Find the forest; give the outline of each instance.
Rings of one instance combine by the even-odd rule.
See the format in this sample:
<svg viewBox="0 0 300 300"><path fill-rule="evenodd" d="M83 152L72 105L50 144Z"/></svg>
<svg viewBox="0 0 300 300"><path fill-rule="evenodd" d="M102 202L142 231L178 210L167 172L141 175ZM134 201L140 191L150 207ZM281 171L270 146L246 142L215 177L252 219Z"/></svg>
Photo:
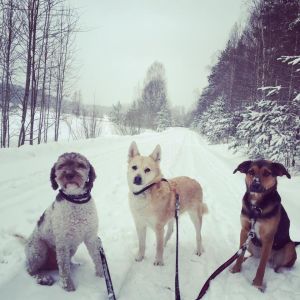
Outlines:
<svg viewBox="0 0 300 300"><path fill-rule="evenodd" d="M251 158L265 158L280 161L287 166L294 166L300 158L299 148L300 144L300 46L300 0L254 0L248 2L249 10L249 17L243 26L236 24L232 30L230 37L224 50L219 53L217 61L211 68L208 80L208 84L199 97L196 108L192 113L191 126L202 134L206 135L211 143L229 143L232 149L244 149Z"/></svg>

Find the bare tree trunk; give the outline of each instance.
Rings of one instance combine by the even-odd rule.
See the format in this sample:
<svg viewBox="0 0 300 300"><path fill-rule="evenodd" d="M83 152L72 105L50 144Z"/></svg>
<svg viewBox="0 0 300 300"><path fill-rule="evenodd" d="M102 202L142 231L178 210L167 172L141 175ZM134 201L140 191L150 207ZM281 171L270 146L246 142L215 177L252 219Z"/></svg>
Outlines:
<svg viewBox="0 0 300 300"><path fill-rule="evenodd" d="M262 21L262 19L260 25L261 32L262 50L262 71L261 86L264 87L265 87L266 81L265 83L266 69L266 51L265 44L264 27ZM262 91L262 96L264 100L266 96L266 94L264 88Z"/></svg>
<svg viewBox="0 0 300 300"><path fill-rule="evenodd" d="M2 95L3 99L2 104L2 139L1 143L2 147L9 147L9 112L10 108L11 90L11 56L12 46L13 36L12 38L13 32L13 13L14 15L13 6L13 1L9 0L6 4L7 5L4 15L6 12L6 16L3 16L3 20L7 18L7 24L5 24L5 28L8 32L4 56L5 61L4 74L4 83L2 80L2 85L4 84L3 93ZM3 5L3 1L1 4Z"/></svg>
<svg viewBox="0 0 300 300"><path fill-rule="evenodd" d="M36 4L37 0L29 0L28 3L28 11L27 15L28 21L28 39L27 44L28 42L27 51L27 61L25 85L24 97L23 98L22 105L21 126L19 135L18 146L24 145L25 141L25 137L26 133L25 126L27 111L29 97L30 89L31 76L32 70L31 71L32 65L32 58L33 52L32 54L33 42L33 31L34 17L34 13L36 9Z"/></svg>
<svg viewBox="0 0 300 300"><path fill-rule="evenodd" d="M29 141L32 146L33 144L34 120L35 116L36 106L37 101L38 83L39 78L40 62L40 56L39 59L38 64L36 67L37 47L37 26L38 22L39 6L39 0L36 0L36 5L34 13L33 33L32 54L32 65L31 69L32 73L31 78L31 82L30 115L30 136Z"/></svg>
<svg viewBox="0 0 300 300"><path fill-rule="evenodd" d="M45 41L43 44L44 58L43 73L42 86L42 90L40 106L39 124L38 127L38 144L42 143L41 142L42 137L41 136L44 123L45 113L45 96L46 90L45 92L46 84L47 65L48 53L49 32L50 22L50 18L51 4L50 0L48 0L47 5L45 24L43 32L43 34Z"/></svg>
<svg viewBox="0 0 300 300"><path fill-rule="evenodd" d="M293 100L294 81L295 73L295 68L293 63L291 66L290 82L289 83L288 99L289 103L292 99ZM297 31L296 36L296 40L294 52L294 55L297 55L298 53L298 43L299 35Z"/></svg>

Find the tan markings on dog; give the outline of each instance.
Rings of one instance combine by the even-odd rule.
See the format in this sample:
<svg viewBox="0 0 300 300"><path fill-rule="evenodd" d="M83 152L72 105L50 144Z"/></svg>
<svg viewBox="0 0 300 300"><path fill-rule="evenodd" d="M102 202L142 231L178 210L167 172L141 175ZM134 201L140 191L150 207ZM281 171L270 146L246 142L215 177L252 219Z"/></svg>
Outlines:
<svg viewBox="0 0 300 300"><path fill-rule="evenodd" d="M279 195L277 191L277 176L281 176L285 175L290 179L290 175L282 164L261 160L257 161L246 161L240 164L234 172L239 171L246 174L246 179L247 190L243 200L243 208L246 212L241 215L241 223L242 227L240 235L240 246L244 244L247 238L247 235L250 229L250 219L247 215L247 206L245 200L246 198L253 204L254 202L256 206L263 205L262 215L257 217L255 228L257 239L261 242L261 247L254 244L253 239L250 243L248 250L253 256L260 258L260 262L254 279L252 284L261 290L264 290L263 279L267 262L270 261L273 265L273 267L276 272L282 267L291 267L295 263L297 256L295 249L295 243L290 240L289 233L289 219L280 201ZM231 270L233 273L240 272L242 264L244 260L244 255L240 255L235 264ZM281 235L277 242L281 244L280 249L273 248L277 235ZM264 218L263 216L269 214L269 216ZM256 186L252 185L256 182ZM279 207L278 211L275 207ZM284 243L281 239L284 238Z"/></svg>

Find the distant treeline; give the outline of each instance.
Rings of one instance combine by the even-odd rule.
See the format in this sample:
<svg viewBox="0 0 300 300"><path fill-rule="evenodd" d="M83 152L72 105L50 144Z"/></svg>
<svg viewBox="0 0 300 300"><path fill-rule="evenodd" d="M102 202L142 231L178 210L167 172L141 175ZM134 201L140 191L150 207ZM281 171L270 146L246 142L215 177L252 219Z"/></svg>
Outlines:
<svg viewBox="0 0 300 300"><path fill-rule="evenodd" d="M114 105L111 115L111 119L116 125L120 134L136 134L140 133L142 129L149 129L161 131L171 126L183 126L187 124L186 115L182 107L178 107L172 108L167 94L167 83L164 65L159 62L154 62L148 69L144 80L143 87L138 90L134 100L129 108L125 109L120 103Z"/></svg>
<svg viewBox="0 0 300 300"><path fill-rule="evenodd" d="M207 135L211 142L231 142L232 147L244 147L249 155L254 158L263 157L281 161L288 166L295 165L296 160L300 158L299 147L300 136L299 132L300 124L299 118L300 110L300 0L253 0L248 2L249 8L249 17L244 27L235 24L225 49L220 53L217 61L211 68L207 86L200 95L197 106L192 115L192 125L202 133Z"/></svg>

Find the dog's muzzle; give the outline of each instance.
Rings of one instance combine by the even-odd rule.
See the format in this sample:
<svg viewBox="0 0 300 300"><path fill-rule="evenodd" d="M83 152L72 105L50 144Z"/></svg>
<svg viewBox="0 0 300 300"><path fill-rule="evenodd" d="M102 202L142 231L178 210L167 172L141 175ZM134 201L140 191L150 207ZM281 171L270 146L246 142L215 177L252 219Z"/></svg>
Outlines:
<svg viewBox="0 0 300 300"><path fill-rule="evenodd" d="M265 192L265 188L261 185L260 180L257 178L255 178L251 184L250 187L250 192L257 193L261 193Z"/></svg>
<svg viewBox="0 0 300 300"><path fill-rule="evenodd" d="M135 185L141 185L142 183L142 179L140 175L138 175L134 177L134 181L133 181Z"/></svg>

